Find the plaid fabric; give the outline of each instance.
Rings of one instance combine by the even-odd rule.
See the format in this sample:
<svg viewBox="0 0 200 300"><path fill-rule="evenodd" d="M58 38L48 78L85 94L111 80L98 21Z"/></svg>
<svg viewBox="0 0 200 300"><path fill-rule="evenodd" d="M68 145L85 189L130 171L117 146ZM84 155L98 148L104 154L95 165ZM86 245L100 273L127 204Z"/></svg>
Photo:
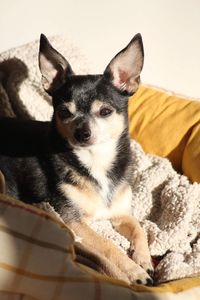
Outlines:
<svg viewBox="0 0 200 300"><path fill-rule="evenodd" d="M151 288L137 285L130 287L120 281L104 277L89 269L75 263L74 260L73 237L68 228L48 214L40 210L16 200L11 199L4 195L0 195L0 239L1 243L0 258L0 300L31 300L35 299L40 300L80 300L84 299L91 300L107 300L113 299L117 300L152 299L200 299L200 278L187 279L166 284Z"/></svg>

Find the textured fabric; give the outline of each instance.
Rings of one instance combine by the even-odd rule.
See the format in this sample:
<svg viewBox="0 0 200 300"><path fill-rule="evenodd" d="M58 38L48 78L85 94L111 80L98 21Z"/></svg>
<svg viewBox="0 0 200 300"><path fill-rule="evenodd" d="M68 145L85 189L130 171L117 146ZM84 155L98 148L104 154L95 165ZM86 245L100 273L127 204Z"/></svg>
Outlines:
<svg viewBox="0 0 200 300"><path fill-rule="evenodd" d="M114 299L118 300L153 299L163 300L188 299L197 299L200 294L200 279L197 278L192 280L188 279L161 285L153 288L137 285L130 287L120 281L107 278L79 265L74 262L73 243L72 235L64 225L46 213L16 200L0 195L0 238L1 242L0 261L0 300L79 300L83 299L92 300L107 300Z"/></svg>
<svg viewBox="0 0 200 300"><path fill-rule="evenodd" d="M192 181L200 182L200 102L182 98L175 95L157 90L157 89L141 86L137 93L132 98L131 96L129 104L130 132L131 136L138 141L146 152L169 158L176 170L184 173Z"/></svg>

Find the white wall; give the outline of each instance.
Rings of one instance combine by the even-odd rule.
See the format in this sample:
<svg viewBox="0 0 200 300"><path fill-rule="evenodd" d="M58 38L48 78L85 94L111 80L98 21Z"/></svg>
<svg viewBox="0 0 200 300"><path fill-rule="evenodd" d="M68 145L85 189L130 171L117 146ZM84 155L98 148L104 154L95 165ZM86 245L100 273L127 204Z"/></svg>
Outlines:
<svg viewBox="0 0 200 300"><path fill-rule="evenodd" d="M36 0L32 1L24 0L0 0L0 51L19 45L38 38L41 32L47 35L66 33L67 36L71 36L83 49L89 58L94 61L96 68L96 72L102 72L104 68L111 58L128 43L135 33L142 32L145 48L145 64L142 77L143 82L151 84L171 90L182 94L200 98L200 0L57 0L53 1L47 0Z"/></svg>

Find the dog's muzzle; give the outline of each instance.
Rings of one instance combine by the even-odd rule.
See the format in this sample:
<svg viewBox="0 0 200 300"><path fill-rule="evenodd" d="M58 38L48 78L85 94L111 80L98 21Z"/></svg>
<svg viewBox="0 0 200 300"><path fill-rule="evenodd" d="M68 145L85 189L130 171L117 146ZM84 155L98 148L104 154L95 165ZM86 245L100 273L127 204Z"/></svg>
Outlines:
<svg viewBox="0 0 200 300"><path fill-rule="evenodd" d="M90 140L91 136L91 130L90 130L88 122L80 122L80 119L79 122L76 127L74 134L74 136L75 140L79 143L86 143Z"/></svg>

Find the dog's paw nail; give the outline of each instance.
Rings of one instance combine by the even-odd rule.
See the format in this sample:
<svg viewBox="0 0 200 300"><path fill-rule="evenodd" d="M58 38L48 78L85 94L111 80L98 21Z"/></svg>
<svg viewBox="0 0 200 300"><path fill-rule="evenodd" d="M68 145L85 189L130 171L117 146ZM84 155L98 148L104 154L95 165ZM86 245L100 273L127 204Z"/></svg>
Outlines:
<svg viewBox="0 0 200 300"><path fill-rule="evenodd" d="M142 284L142 282L139 278L138 280L136 280L137 285L138 284Z"/></svg>
<svg viewBox="0 0 200 300"><path fill-rule="evenodd" d="M154 282L152 278L147 278L146 283L147 286L153 286L154 284Z"/></svg>
<svg viewBox="0 0 200 300"><path fill-rule="evenodd" d="M148 277L149 278L147 278L144 280L137 279L136 282L138 284L142 284L148 286L153 286L154 284L154 283L153 279Z"/></svg>
<svg viewBox="0 0 200 300"><path fill-rule="evenodd" d="M154 277L154 270L151 269L147 269L147 273L148 273L150 277Z"/></svg>

